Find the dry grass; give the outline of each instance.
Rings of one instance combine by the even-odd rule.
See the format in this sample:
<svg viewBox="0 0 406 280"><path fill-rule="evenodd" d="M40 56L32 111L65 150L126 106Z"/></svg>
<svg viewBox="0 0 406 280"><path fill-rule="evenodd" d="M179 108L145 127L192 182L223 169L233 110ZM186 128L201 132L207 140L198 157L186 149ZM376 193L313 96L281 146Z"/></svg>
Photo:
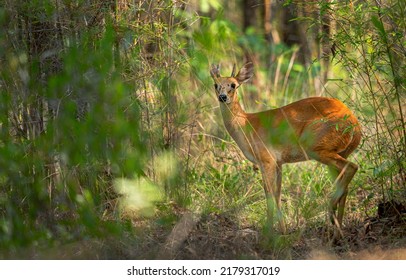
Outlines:
<svg viewBox="0 0 406 280"><path fill-rule="evenodd" d="M342 260L406 260L406 212L394 214L387 212L391 216L382 215L362 221L352 221L349 226L344 228L344 238L335 243L330 239L325 226L292 229L287 235L277 237L272 245L268 242L263 229L259 227L239 224L234 217L226 214L212 213L197 215L178 208L174 212L178 220L170 225L158 221L146 220L133 221L136 230L135 235L124 236L119 239L115 238L100 240L89 240L63 245L41 251L37 249L16 253L8 258L29 259L191 259L195 260L230 259L251 259Z"/></svg>

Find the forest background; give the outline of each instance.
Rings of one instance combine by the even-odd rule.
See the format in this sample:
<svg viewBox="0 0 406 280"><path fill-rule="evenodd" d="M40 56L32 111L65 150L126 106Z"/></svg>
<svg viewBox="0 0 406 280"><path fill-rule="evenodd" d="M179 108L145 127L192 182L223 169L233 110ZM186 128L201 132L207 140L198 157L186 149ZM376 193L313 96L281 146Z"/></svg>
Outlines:
<svg viewBox="0 0 406 280"><path fill-rule="evenodd" d="M152 1L148 0L50 0L16 1L0 0L0 258L185 259L280 258L286 259L323 258L363 258L367 252L391 252L388 258L406 258L405 221L406 190L405 59L406 2L399 0L278 1L274 0L171 0ZM289 233L269 239L266 232L265 202L259 172L241 153L224 128L209 73L211 63L220 63L223 76L230 75L233 62L240 68L247 60L255 64L255 75L251 82L240 90L240 101L249 113L276 107L310 96L326 96L338 98L354 111L362 126L363 141L351 158L360 168L351 184L344 223L344 238L338 244L330 239L327 206L333 187L326 168L314 162L288 165L283 174L283 210Z"/></svg>

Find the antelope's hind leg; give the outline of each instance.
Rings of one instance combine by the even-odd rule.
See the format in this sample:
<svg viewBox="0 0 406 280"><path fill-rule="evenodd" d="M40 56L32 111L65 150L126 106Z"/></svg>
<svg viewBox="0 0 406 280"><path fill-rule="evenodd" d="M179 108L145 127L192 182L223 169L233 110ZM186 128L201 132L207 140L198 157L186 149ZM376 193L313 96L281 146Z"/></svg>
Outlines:
<svg viewBox="0 0 406 280"><path fill-rule="evenodd" d="M328 165L330 171L333 176L336 189L331 199L330 204L330 213L332 222L341 228L344 213L346 199L348 192L348 187L350 182L354 176L358 169L358 166L337 154L333 152L321 152L318 156L318 161Z"/></svg>

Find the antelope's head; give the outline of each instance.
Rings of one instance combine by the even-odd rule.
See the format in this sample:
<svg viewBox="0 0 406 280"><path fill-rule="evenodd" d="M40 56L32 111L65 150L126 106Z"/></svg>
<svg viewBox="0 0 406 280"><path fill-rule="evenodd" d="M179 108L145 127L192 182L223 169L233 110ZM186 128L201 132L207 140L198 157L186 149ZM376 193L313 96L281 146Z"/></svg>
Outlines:
<svg viewBox="0 0 406 280"><path fill-rule="evenodd" d="M237 75L236 73L235 63L230 77L220 77L220 69L219 65L212 65L210 72L212 79L213 77L215 90L219 101L222 103L229 104L237 100L236 97L236 91L239 86L250 79L253 75L253 65L251 62L247 62L239 71Z"/></svg>

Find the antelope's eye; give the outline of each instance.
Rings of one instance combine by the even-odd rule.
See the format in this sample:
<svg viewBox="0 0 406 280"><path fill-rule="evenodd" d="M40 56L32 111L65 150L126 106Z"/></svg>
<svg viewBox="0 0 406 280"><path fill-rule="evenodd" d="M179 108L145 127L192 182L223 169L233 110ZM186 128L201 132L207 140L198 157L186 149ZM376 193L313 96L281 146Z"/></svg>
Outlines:
<svg viewBox="0 0 406 280"><path fill-rule="evenodd" d="M216 84L214 84L215 89L218 90L218 85Z"/></svg>
<svg viewBox="0 0 406 280"><path fill-rule="evenodd" d="M231 86L231 88L235 89L236 88L236 84L234 83L232 83Z"/></svg>

